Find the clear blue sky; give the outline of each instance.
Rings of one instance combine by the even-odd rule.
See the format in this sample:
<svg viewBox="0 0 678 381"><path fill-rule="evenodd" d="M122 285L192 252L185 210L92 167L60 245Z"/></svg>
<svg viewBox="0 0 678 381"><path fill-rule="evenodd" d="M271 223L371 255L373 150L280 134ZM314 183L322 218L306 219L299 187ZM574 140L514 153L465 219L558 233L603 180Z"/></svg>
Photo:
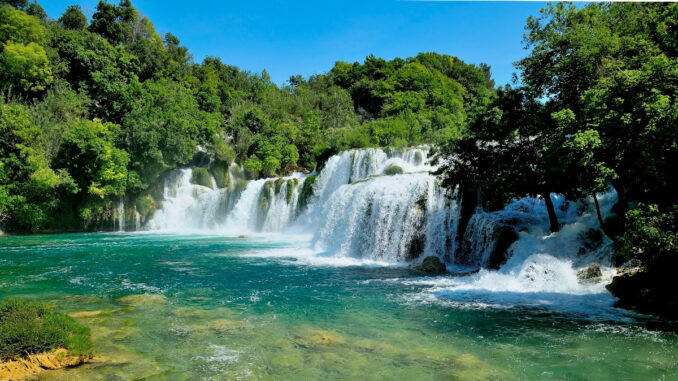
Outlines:
<svg viewBox="0 0 678 381"><path fill-rule="evenodd" d="M294 74L307 75L329 71L336 60L352 62L361 61L370 54L388 59L413 56L419 52L432 51L456 56L469 63L487 63L491 65L493 77L499 85L510 82L514 62L525 55L521 43L526 17L536 15L545 2L475 2L355 0L316 1L198 0L189 1L169 0L132 0L135 7L152 21L160 34L170 32L177 36L192 53L196 62L201 62L206 55L221 57L224 62L251 71L267 70L275 83L281 84ZM69 4L80 4L90 17L97 0L38 0L51 18L58 18Z"/></svg>

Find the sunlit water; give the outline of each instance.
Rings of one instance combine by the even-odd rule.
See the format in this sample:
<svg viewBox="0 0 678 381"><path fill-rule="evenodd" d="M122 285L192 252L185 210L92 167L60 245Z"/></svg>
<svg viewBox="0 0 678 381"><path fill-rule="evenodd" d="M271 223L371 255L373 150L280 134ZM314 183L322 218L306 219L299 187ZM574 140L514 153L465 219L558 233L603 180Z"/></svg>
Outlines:
<svg viewBox="0 0 678 381"><path fill-rule="evenodd" d="M660 322L612 308L613 298L603 289L598 293L525 292L524 288L476 286L503 275L486 272L467 277L427 277L403 267L384 267L377 263L330 260L304 253L304 238L276 235L235 238L199 235L109 234L0 237L0 297L18 296L45 301L90 326L98 357L93 363L73 369L43 373L42 379L244 380L367 379L416 380L678 380L678 337Z"/></svg>

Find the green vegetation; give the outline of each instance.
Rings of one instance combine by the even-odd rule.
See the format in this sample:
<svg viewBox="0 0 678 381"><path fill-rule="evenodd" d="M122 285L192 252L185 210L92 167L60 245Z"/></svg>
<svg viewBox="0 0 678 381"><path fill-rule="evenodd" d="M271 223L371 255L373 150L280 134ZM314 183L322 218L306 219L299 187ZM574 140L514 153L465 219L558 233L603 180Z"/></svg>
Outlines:
<svg viewBox="0 0 678 381"><path fill-rule="evenodd" d="M530 53L517 63L523 82L522 88L500 88L487 107L480 110L461 139L451 141L438 152L442 164L440 172L447 187L459 187L462 200L462 226L468 221L469 213L463 210L475 207L478 193L487 209L502 208L510 198L541 195L546 202L552 231L557 231L560 226L549 194L559 193L572 200L593 198L602 231L619 245L618 263L632 260L646 268L641 275L626 274L616 278L610 289L623 300L620 305L678 317L678 301L667 289L673 288L673 274L678 261L676 246L676 171L672 167L678 160L678 48L675 31L678 27L678 7L674 4L636 3L595 3L579 8L569 3L556 3L544 8L538 17L528 18L524 43ZM614 216L603 221L596 194L608 189L611 184L619 197L613 209Z"/></svg>
<svg viewBox="0 0 678 381"><path fill-rule="evenodd" d="M7 299L0 302L0 353L0 360L18 359L33 354L41 353L59 348L68 349L70 354L77 355L91 355L93 351L93 345L89 336L90 332L89 328L77 323L73 318L55 311L41 304L18 299Z"/></svg>
<svg viewBox="0 0 678 381"><path fill-rule="evenodd" d="M197 185L201 185L207 187L212 188L211 178L210 174L206 168L201 167L197 167L192 170L191 184L192 183Z"/></svg>
<svg viewBox="0 0 678 381"><path fill-rule="evenodd" d="M385 175L389 175L389 176L398 174L402 174L404 173L403 169L399 166L395 165L392 164L385 168L384 173Z"/></svg>
<svg viewBox="0 0 678 381"><path fill-rule="evenodd" d="M430 53L387 61L370 55L361 63L338 62L327 73L306 78L293 75L285 86L274 85L266 72L249 73L209 56L199 65L173 34L157 35L152 22L138 13L129 0L122 0L117 4L99 1L89 23L78 5L69 6L57 21L49 19L37 3L24 1L0 1L0 225L4 230L19 231L103 229L112 227L113 210L122 196L132 204L146 196L166 170L193 163L195 156L206 152L214 164L208 165L220 188L228 185L227 168L233 162L243 166L251 179L286 174L301 167L311 170L338 151L371 146L403 146L421 144L441 144L464 135L468 124L491 99L495 91L487 65L469 65L454 57Z"/></svg>

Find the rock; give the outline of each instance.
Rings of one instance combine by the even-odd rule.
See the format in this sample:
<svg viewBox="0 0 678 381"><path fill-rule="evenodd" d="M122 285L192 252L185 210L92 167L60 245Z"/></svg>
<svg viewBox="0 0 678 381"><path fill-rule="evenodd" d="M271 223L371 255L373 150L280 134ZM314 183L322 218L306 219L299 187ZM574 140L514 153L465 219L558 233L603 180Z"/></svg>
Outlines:
<svg viewBox="0 0 678 381"><path fill-rule="evenodd" d="M335 331L327 330L310 330L302 336L295 337L294 342L297 345L304 348L308 348L339 345L345 343L344 338L340 334Z"/></svg>
<svg viewBox="0 0 678 381"><path fill-rule="evenodd" d="M136 307L151 307L167 303L167 298L161 294L137 294L135 295L129 295L118 299L118 301Z"/></svg>
<svg viewBox="0 0 678 381"><path fill-rule="evenodd" d="M26 358L4 362L0 362L0 380L22 380L35 378L40 373L46 370L53 370L76 366L89 361L93 357L82 355L74 356L68 355L68 351L62 347L54 350L37 354L30 355Z"/></svg>
<svg viewBox="0 0 678 381"><path fill-rule="evenodd" d="M441 273L446 271L446 267L444 263L437 257L433 256L429 256L424 259L420 265L414 267L415 270L422 271L430 273Z"/></svg>
<svg viewBox="0 0 678 381"><path fill-rule="evenodd" d="M509 259L511 253L509 249L514 242L518 240L518 227L527 225L528 223L514 216L508 216L495 213L478 213L471 216L458 249L455 253L455 263L460 265L484 267L492 269L497 269Z"/></svg>
<svg viewBox="0 0 678 381"><path fill-rule="evenodd" d="M655 315L674 320L678 319L678 295L675 291L675 266L665 266L668 268L660 268L653 270L637 267L630 267L613 278L612 282L605 287L619 300L615 303L615 307L625 308L636 312Z"/></svg>
<svg viewBox="0 0 678 381"><path fill-rule="evenodd" d="M603 233L598 229L590 228L584 232L579 234L579 238L583 243L583 247L579 251L580 253L584 253L588 251L592 251L595 250L601 246L603 242Z"/></svg>
<svg viewBox="0 0 678 381"><path fill-rule="evenodd" d="M246 239L249 237L246 235L240 235L236 238Z"/></svg>
<svg viewBox="0 0 678 381"><path fill-rule="evenodd" d="M218 188L227 188L230 186L230 182L229 169L230 165L227 161L215 160L209 164L209 169L213 176L214 176L215 182Z"/></svg>
<svg viewBox="0 0 678 381"><path fill-rule="evenodd" d="M385 169L383 173L385 175L391 176L392 175L403 174L404 172L402 168L402 167L392 164L385 168Z"/></svg>
<svg viewBox="0 0 678 381"><path fill-rule="evenodd" d="M590 265L586 268L582 270L577 273L577 278L581 281L588 283L597 283L601 280L602 272L599 265L594 263Z"/></svg>

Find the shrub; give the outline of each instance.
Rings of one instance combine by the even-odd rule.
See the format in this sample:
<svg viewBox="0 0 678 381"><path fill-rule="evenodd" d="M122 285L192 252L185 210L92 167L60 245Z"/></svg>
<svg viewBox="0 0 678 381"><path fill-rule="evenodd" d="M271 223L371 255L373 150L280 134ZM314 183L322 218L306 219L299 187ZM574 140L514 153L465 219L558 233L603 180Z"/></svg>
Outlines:
<svg viewBox="0 0 678 381"><path fill-rule="evenodd" d="M90 329L80 324L72 318L64 314L54 311L43 304L17 299L6 299L0 303L0 360L18 359L32 354L45 352L62 347L67 349L71 355L93 355L93 345L90 338Z"/></svg>
<svg viewBox="0 0 678 381"><path fill-rule="evenodd" d="M639 260L643 265L648 266L678 260L678 205L674 205L665 212L661 211L657 205L650 205L638 204L634 209L627 212L626 230L624 235L620 240L620 256L623 262L633 259Z"/></svg>

